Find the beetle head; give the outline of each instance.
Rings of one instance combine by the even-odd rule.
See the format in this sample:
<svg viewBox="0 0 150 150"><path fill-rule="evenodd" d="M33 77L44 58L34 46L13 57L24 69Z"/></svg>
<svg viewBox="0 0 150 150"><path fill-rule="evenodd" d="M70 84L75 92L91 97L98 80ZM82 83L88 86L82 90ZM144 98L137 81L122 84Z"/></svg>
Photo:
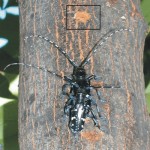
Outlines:
<svg viewBox="0 0 150 150"><path fill-rule="evenodd" d="M73 76L76 80L77 79L81 80L85 78L86 74L85 69L82 67L77 67L75 68L74 68L73 72Z"/></svg>

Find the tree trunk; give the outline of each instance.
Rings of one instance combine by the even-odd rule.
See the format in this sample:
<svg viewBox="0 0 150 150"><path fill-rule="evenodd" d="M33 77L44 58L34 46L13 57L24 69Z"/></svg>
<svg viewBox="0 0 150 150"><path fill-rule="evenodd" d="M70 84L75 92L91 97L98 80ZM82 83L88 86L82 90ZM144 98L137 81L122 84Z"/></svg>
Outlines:
<svg viewBox="0 0 150 150"><path fill-rule="evenodd" d="M86 65L87 74L95 74L102 77L102 81L109 84L119 82L121 87L117 89L98 89L101 93L101 97L107 101L103 105L97 100L98 107L103 109L107 117L109 132L108 134L104 133L93 125L92 119L86 119L84 128L80 133L78 139L71 133L68 127L68 118L64 118L64 106L66 97L62 96L61 92L64 81L46 72L30 67L21 66L20 70L19 97L19 136L20 150L54 150L63 149L106 150L150 150L150 121L146 107L144 92L143 63L143 51L146 26L140 11L140 0L120 1L115 0L101 1L96 0L92 1L50 1L52 0L34 1L25 0L20 2L20 62L41 66L58 73L69 76L73 73L73 68L63 55L53 46L41 39L37 38L29 38L24 41L24 37L32 35L41 35L55 42L68 53L73 60L78 64L84 59L90 50L103 35L111 30L121 28L130 28L133 32L121 32L117 33L108 39L102 47L99 46L96 55L92 55L90 64Z"/></svg>

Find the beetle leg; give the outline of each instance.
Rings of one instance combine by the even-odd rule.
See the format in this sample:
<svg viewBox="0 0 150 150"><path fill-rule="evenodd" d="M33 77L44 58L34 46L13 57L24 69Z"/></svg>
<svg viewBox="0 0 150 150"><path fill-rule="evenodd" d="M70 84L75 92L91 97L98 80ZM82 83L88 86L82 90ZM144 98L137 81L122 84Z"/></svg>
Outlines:
<svg viewBox="0 0 150 150"><path fill-rule="evenodd" d="M92 117L91 117L94 123L94 125L100 129L100 126L95 114L94 113L92 109L90 110L92 111L90 111L92 115Z"/></svg>
<svg viewBox="0 0 150 150"><path fill-rule="evenodd" d="M104 103L107 102L106 100L101 98L101 93L97 90L99 89L94 88L97 94L97 96L100 102Z"/></svg>
<svg viewBox="0 0 150 150"><path fill-rule="evenodd" d="M67 92L67 88L72 86L68 83L66 85L65 83L62 87L62 93L63 95L67 95L69 97L71 95L69 94L71 93Z"/></svg>
<svg viewBox="0 0 150 150"><path fill-rule="evenodd" d="M99 76L97 76L93 74L94 75L91 75L86 78L88 81L93 79L97 81L101 80L103 78Z"/></svg>
<svg viewBox="0 0 150 150"><path fill-rule="evenodd" d="M120 88L120 85L108 84L110 85L107 84L103 84L105 85L95 86L90 86L96 89L97 88Z"/></svg>
<svg viewBox="0 0 150 150"><path fill-rule="evenodd" d="M85 97L90 100L95 107L96 105L96 109L99 117L101 117L101 114L99 109L96 103L95 99L92 98L92 96L88 95Z"/></svg>
<svg viewBox="0 0 150 150"><path fill-rule="evenodd" d="M75 99L71 94L70 97L66 103L65 104L64 109L64 113L68 116L69 116L69 112L72 107L73 105L74 107L74 101Z"/></svg>

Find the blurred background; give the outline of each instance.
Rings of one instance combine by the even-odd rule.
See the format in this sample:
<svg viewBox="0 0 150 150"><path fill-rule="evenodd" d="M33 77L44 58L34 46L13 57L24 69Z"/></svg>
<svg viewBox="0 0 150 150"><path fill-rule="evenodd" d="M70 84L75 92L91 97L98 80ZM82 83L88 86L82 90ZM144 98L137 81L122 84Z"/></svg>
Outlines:
<svg viewBox="0 0 150 150"><path fill-rule="evenodd" d="M12 62L18 62L19 52L19 14L18 5L16 0L0 0L0 150L19 150L18 143L18 122L17 124L18 118L18 78L19 80L18 73L18 67L13 67L13 69L9 68L5 73L3 70L6 65ZM150 112L150 0L142 0L141 3L141 7L143 15L149 27L149 33L147 33L147 37L145 41L144 56L144 65L145 87L145 93L149 114Z"/></svg>

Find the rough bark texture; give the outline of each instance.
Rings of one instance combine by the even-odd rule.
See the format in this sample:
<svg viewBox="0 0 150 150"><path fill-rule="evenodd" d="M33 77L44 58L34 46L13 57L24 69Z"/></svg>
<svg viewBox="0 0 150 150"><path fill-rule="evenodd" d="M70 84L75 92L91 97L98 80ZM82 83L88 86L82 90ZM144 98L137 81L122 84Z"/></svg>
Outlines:
<svg viewBox="0 0 150 150"><path fill-rule="evenodd" d="M72 67L66 59L59 53L57 49L40 39L34 38L28 39L26 44L24 40L25 36L36 34L42 35L54 41L61 47L66 50L72 59L79 64L98 40L106 33L110 30L123 27L130 28L133 32L121 32L108 39L104 46L100 47L97 52L91 59L91 64L86 66L87 74L95 74L102 77L102 81L106 83L113 83L118 80L122 87L118 89L101 89L101 96L108 101L102 106L97 102L99 107L103 107L109 121L109 127L110 133L106 134L102 132L97 128L93 126L93 123L90 119L86 121L86 124L77 141L68 128L67 124L68 120L64 120L63 113L63 109L65 102L65 98L61 93L61 87L65 83L56 77L37 69L26 67L21 67L20 71L19 126L19 136L20 150L53 150L64 149L105 150L150 150L150 132L149 119L146 107L144 93L143 66L143 50L146 26L140 11L140 0L130 0L126 1L118 0L95 0L75 1L71 0L67 1L55 0L20 0L20 61L25 63L43 66L49 69L69 76L72 72ZM67 20L67 29L95 29L99 28L99 23L97 14L99 12L98 7L83 6L71 7L67 6L67 19L66 16L66 5L80 5L101 5L101 30L66 30L66 18Z"/></svg>

